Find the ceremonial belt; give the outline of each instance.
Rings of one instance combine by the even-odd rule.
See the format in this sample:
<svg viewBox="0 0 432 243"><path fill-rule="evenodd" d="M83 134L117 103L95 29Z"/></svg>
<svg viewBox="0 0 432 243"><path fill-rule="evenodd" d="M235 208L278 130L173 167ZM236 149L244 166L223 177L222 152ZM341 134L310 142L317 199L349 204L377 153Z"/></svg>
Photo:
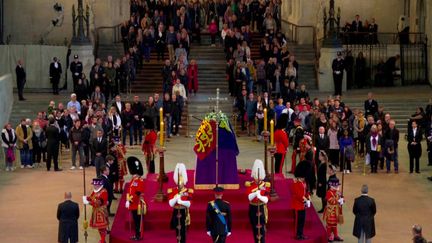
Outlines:
<svg viewBox="0 0 432 243"><path fill-rule="evenodd" d="M261 202L256 203L252 202L250 202L250 205L257 206L267 205L265 203Z"/></svg>
<svg viewBox="0 0 432 243"><path fill-rule="evenodd" d="M182 205L177 205L172 208L177 209L186 209L188 208Z"/></svg>
<svg viewBox="0 0 432 243"><path fill-rule="evenodd" d="M216 203L213 200L211 203L211 207L212 206L214 211L217 215L219 219L224 226L225 230L225 233L228 233L228 229L226 220Z"/></svg>

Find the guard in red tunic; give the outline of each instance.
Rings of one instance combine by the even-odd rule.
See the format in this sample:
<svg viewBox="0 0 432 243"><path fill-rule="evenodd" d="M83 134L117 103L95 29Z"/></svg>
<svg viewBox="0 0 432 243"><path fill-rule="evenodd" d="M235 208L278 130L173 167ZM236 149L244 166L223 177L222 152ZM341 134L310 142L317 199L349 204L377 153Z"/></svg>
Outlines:
<svg viewBox="0 0 432 243"><path fill-rule="evenodd" d="M274 133L274 141L276 148L276 152L274 156L275 158L275 173L282 173L282 169L284 164L285 156L289 145L289 141L288 136L285 130L287 126L288 118L288 114L285 113L280 115L277 121L276 127L276 131Z"/></svg>
<svg viewBox="0 0 432 243"><path fill-rule="evenodd" d="M107 229L109 225L109 221L108 217L109 217L107 209L108 201L108 194L107 190L103 188L103 180L98 178L94 178L92 182L94 189L90 196L83 196L83 203L87 205L92 205L92 213L90 221L90 227L98 229L100 235L100 239L99 243L106 243L105 238L107 233Z"/></svg>
<svg viewBox="0 0 432 243"><path fill-rule="evenodd" d="M128 169L132 175L132 177L126 198L126 202L125 206L131 213L134 222L135 230L135 234L129 239L136 241L142 240L143 234L143 218L146 213L147 208L144 199L144 179L142 178L143 172L143 168L141 162L135 157L129 157L127 160Z"/></svg>
<svg viewBox="0 0 432 243"><path fill-rule="evenodd" d="M113 137L113 140L114 144L111 150L113 154L117 159L119 172L118 176L118 180L114 185L114 191L122 193L123 191L124 182L124 178L128 173L126 159L126 147L121 143L120 138L121 137Z"/></svg>
<svg viewBox="0 0 432 243"><path fill-rule="evenodd" d="M340 187L339 179L335 178L331 178L328 183L330 187L326 194L326 198L327 204L324 211L323 216L323 220L325 220L327 229L328 239L329 242L338 241L344 241L338 234L337 225L339 222L339 217L342 213L342 206L345 200L340 196L339 185Z"/></svg>
<svg viewBox="0 0 432 243"><path fill-rule="evenodd" d="M295 211L295 231L297 240L304 240L308 238L303 235L303 230L305 223L306 213L305 209L310 206L310 197L307 192L305 179L310 169L309 163L303 163L306 161L301 161L297 166L294 174L295 178L291 190L293 194L292 201L292 206Z"/></svg>
<svg viewBox="0 0 432 243"><path fill-rule="evenodd" d="M173 177L174 181L177 185L177 187L168 189L168 195L169 205L173 208L173 212L170 225L172 229L176 230L177 243L186 243L186 227L190 225L190 218L189 209L191 205L193 190L185 187L186 183L187 185L188 178L185 165L181 163L178 163L175 168Z"/></svg>
<svg viewBox="0 0 432 243"><path fill-rule="evenodd" d="M156 146L155 146L157 139L157 134L155 130L154 129L154 125L152 121L145 123L146 133L144 140L144 142L142 145L142 151L146 160L147 172L152 174L155 173L155 165L154 160L156 152Z"/></svg>
<svg viewBox="0 0 432 243"><path fill-rule="evenodd" d="M257 159L254 163L252 170L252 176L255 180L251 182L246 182L246 192L248 197L249 203L249 219L252 227L255 243L265 243L266 225L268 221L268 213L267 204L269 200L270 190L270 183L263 180L266 176L262 160Z"/></svg>

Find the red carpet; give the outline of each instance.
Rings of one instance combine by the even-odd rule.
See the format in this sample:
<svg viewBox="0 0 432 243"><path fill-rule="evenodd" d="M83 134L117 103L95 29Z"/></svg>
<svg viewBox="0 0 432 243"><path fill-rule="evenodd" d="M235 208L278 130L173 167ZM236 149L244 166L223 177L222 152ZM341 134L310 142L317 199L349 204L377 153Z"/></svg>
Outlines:
<svg viewBox="0 0 432 243"><path fill-rule="evenodd" d="M276 189L279 196L279 200L274 202L270 202L268 206L269 210L269 222L267 226L266 242L297 242L294 237L294 213L291 209L290 202L291 195L289 190L292 180L278 176L276 179ZM145 197L148 207L148 212L144 219L144 237L142 242L176 243L176 239L175 232L169 229L169 224L172 212L167 202L159 203L154 201L153 198L157 191L157 186L156 175L151 175L146 180L146 193ZM248 201L245 193L244 182L251 179L249 172L247 175L239 175L240 181L240 190L226 190L224 194L224 199L230 202L232 209L233 225L232 234L227 240L228 243L253 243L253 237L251 227L248 218ZM212 242L211 238L206 235L205 222L205 215L208 201L213 200L213 195L212 191L203 191L201 190L194 193L191 209L191 225L188 230L187 237L187 243L199 243ZM130 214L124 206L126 196L124 192L119 202L119 207L115 217L110 236L110 243L117 243L132 242L128 239L132 234L130 230ZM327 242L327 238L325 229L320 220L318 215L313 207L307 209L304 234L310 239L298 242L313 243L318 243ZM172 180L172 173L168 173L169 181L164 187L165 193L167 188L175 186ZM193 185L194 171L188 171L189 180L188 184L189 188Z"/></svg>

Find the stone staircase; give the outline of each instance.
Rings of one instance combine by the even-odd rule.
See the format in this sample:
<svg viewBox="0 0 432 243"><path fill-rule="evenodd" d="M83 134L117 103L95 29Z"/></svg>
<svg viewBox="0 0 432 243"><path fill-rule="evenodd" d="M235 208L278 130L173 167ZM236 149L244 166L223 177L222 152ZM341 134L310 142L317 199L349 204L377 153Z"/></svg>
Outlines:
<svg viewBox="0 0 432 243"><path fill-rule="evenodd" d="M208 99L216 96L216 89L220 88L220 98L227 98L227 101L221 101L218 108L228 116L232 116L232 99L229 95L228 88L228 84L226 80L225 71L226 64L224 51L222 46L212 47L210 45L210 36L206 34L202 34L201 39L201 44L193 43L192 45L189 59L196 59L198 66L198 93L194 96L189 94L189 105L188 103L189 120L188 127L189 133L185 135L193 136L199 127L201 123L199 119L203 119L206 114L215 108L215 101Z"/></svg>
<svg viewBox="0 0 432 243"><path fill-rule="evenodd" d="M305 84L308 90L317 90L317 81L315 73L315 61L316 63L315 50L309 45L297 44L293 42L288 42L288 49L290 53L294 54L299 65L298 75L299 79L299 84ZM251 50L251 54L253 61L261 58L259 50L260 45L262 37L263 36L257 33L253 33L252 37Z"/></svg>

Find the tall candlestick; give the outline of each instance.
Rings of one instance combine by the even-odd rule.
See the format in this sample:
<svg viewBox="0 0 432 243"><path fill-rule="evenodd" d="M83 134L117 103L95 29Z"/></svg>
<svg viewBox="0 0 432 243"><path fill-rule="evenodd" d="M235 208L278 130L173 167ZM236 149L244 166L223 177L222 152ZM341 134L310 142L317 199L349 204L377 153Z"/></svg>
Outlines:
<svg viewBox="0 0 432 243"><path fill-rule="evenodd" d="M267 110L268 109L264 108L264 131L267 131Z"/></svg>
<svg viewBox="0 0 432 243"><path fill-rule="evenodd" d="M163 147L164 145L164 122L162 122L164 121L160 122L160 146Z"/></svg>
<svg viewBox="0 0 432 243"><path fill-rule="evenodd" d="M273 118L270 122L270 142L271 146L274 146L274 122Z"/></svg>
<svg viewBox="0 0 432 243"><path fill-rule="evenodd" d="M163 110L162 106L159 110L160 123L161 122L163 122Z"/></svg>

